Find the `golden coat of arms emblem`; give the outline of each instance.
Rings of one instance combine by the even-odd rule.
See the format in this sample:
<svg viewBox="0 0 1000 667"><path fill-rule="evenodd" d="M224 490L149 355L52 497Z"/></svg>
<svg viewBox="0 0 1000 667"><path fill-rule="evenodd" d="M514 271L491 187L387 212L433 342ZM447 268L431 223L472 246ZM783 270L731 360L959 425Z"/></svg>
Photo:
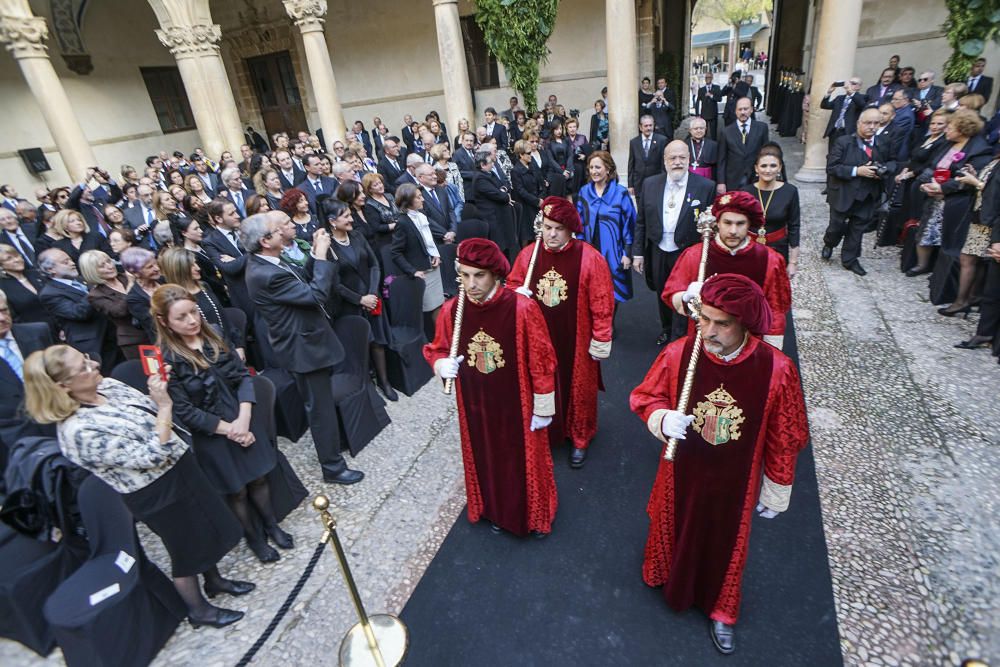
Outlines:
<svg viewBox="0 0 1000 667"><path fill-rule="evenodd" d="M505 366L504 352L499 343L481 328L471 339L467 348L467 364L482 373L487 374Z"/></svg>
<svg viewBox="0 0 1000 667"><path fill-rule="evenodd" d="M745 420L742 409L737 406L734 398L721 386L708 394L705 401L699 402L693 412L695 416L692 427L696 432L700 433L703 439L711 445L721 445L733 440L738 440L741 435L740 426Z"/></svg>
<svg viewBox="0 0 1000 667"><path fill-rule="evenodd" d="M551 307L555 307L568 298L568 287L566 282L560 274L553 268L539 278L535 292L539 301L544 305Z"/></svg>

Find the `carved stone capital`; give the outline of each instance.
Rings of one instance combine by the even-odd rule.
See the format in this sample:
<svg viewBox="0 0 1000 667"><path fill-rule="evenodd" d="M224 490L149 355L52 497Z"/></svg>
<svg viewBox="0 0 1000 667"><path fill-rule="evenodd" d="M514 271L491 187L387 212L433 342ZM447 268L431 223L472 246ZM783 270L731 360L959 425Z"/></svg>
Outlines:
<svg viewBox="0 0 1000 667"><path fill-rule="evenodd" d="M221 27L217 24L208 25L200 24L192 26L172 26L168 28L156 30L157 36L163 45L169 49L174 56L196 55L211 55L219 53L219 41L221 37Z"/></svg>
<svg viewBox="0 0 1000 667"><path fill-rule="evenodd" d="M15 58L47 56L47 47L45 42L48 37L48 30L45 18L38 17L0 16L0 41Z"/></svg>
<svg viewBox="0 0 1000 667"><path fill-rule="evenodd" d="M300 29L303 32L322 30L328 8L326 0L282 0L288 15Z"/></svg>

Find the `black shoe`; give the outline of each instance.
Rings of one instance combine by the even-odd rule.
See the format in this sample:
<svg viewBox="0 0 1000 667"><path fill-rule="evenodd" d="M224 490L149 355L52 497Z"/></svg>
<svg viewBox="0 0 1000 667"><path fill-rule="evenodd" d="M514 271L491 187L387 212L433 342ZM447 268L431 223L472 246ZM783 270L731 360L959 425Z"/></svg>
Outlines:
<svg viewBox="0 0 1000 667"><path fill-rule="evenodd" d="M735 637L734 626L710 619L710 635L717 650L726 655L734 653L735 648Z"/></svg>
<svg viewBox="0 0 1000 667"><path fill-rule="evenodd" d="M822 259L826 260L830 260L832 256L833 251L833 247L828 246L824 245L822 249L821 254Z"/></svg>
<svg viewBox="0 0 1000 667"><path fill-rule="evenodd" d="M574 447L571 452L570 459L570 466L573 468L580 468L583 466L586 459L587 451L585 448L578 448Z"/></svg>
<svg viewBox="0 0 1000 667"><path fill-rule="evenodd" d="M531 534L533 538L538 539L543 539L547 537L549 533L545 533L538 531L531 531Z"/></svg>
<svg viewBox="0 0 1000 667"><path fill-rule="evenodd" d="M912 268L905 272L906 277L914 277L930 273L934 270L930 267L924 267L924 268L916 266Z"/></svg>
<svg viewBox="0 0 1000 667"><path fill-rule="evenodd" d="M491 522L490 525L491 531L495 534L500 534L502 531L501 527L496 524Z"/></svg>
<svg viewBox="0 0 1000 667"><path fill-rule="evenodd" d="M967 341L963 341L953 346L956 348L963 349L975 349L983 347L989 347L992 341L992 338L984 336L974 336Z"/></svg>
<svg viewBox="0 0 1000 667"><path fill-rule="evenodd" d="M867 275L867 271L862 267L858 261L851 262L853 263L843 265L845 269L850 271L854 273L859 276L863 276Z"/></svg>
<svg viewBox="0 0 1000 667"><path fill-rule="evenodd" d="M234 596L241 596L249 593L256 588L255 583L235 580L221 579L218 586L206 582L204 586L204 592L208 598L213 598L220 594L226 594Z"/></svg>
<svg viewBox="0 0 1000 667"><path fill-rule="evenodd" d="M328 483L332 483L344 485L351 485L360 482L364 477L364 473L360 471L350 469L346 467L338 473L329 473L324 471L323 476L324 481Z"/></svg>
<svg viewBox="0 0 1000 667"><path fill-rule="evenodd" d="M210 606L211 611L208 615L201 617L189 614L188 619L193 628L198 628L204 626L208 626L216 628L221 628L227 626L240 620L244 617L244 612L216 607Z"/></svg>
<svg viewBox="0 0 1000 667"><path fill-rule="evenodd" d="M948 317L953 317L957 315L962 315L963 319L968 319L968 316L971 311L971 306L967 305L960 308L954 309L952 304L952 306L937 309L938 314Z"/></svg>
<svg viewBox="0 0 1000 667"><path fill-rule="evenodd" d="M394 402L398 401L399 396L392 386L388 383L383 383L379 382L378 386L384 397L389 401Z"/></svg>
<svg viewBox="0 0 1000 667"><path fill-rule="evenodd" d="M656 346L662 346L668 342L670 337L670 331L663 331L656 339Z"/></svg>
<svg viewBox="0 0 1000 667"><path fill-rule="evenodd" d="M260 562L265 563L271 563L280 560L280 554L274 548L269 545L264 538L258 541L247 541L248 546Z"/></svg>
<svg viewBox="0 0 1000 667"><path fill-rule="evenodd" d="M273 524L264 528L266 534L274 544L283 549L290 549L294 547L294 540L292 536L286 532L277 524Z"/></svg>

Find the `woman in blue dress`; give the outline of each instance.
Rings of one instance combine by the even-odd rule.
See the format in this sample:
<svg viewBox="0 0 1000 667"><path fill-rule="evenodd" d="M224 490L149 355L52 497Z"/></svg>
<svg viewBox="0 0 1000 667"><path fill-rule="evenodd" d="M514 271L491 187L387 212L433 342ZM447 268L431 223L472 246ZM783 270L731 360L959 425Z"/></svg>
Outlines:
<svg viewBox="0 0 1000 667"><path fill-rule="evenodd" d="M587 172L590 180L579 192L576 204L583 223L583 238L601 252L608 264L613 279L616 310L619 303L629 300L633 295L631 268L632 247L637 213L627 188L619 183L616 165L610 153L596 150L587 157Z"/></svg>

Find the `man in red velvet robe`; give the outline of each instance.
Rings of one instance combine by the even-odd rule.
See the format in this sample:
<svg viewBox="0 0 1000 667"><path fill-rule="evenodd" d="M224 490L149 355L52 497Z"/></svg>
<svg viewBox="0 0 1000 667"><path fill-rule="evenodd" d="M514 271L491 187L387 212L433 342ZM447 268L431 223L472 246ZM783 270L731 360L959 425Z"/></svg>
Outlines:
<svg viewBox="0 0 1000 667"><path fill-rule="evenodd" d="M747 192L733 191L717 197L712 207L712 214L717 218L718 230L710 245L705 277L720 273L736 273L748 277L762 288L772 311L772 323L770 329L764 332L764 341L782 350L787 314L791 307L791 289L784 258L772 248L756 243L749 232L764 227L764 213L757 198ZM680 313L686 314L685 303L697 294L701 284L697 281L702 245L698 244L686 249L678 259L661 293L661 299Z"/></svg>
<svg viewBox="0 0 1000 667"><path fill-rule="evenodd" d="M568 438L573 445L569 464L577 469L584 464L588 445L597 431L597 396L600 383L600 360L610 356L614 307L613 284L608 266L602 255L589 244L573 238L573 234L582 233L582 224L576 208L564 198L552 196L542 202L543 223L542 238L530 284L524 284L534 245L522 249L507 280L507 287L530 298L536 298L544 315L558 359L559 386L557 392L557 414L549 432L551 444L557 444Z"/></svg>
<svg viewBox="0 0 1000 667"><path fill-rule="evenodd" d="M630 399L631 409L645 421L651 433L662 442L676 436L679 440L673 462L661 460L647 509L650 520L642 577L649 586L662 586L667 603L678 612L695 605L709 615L711 639L719 651L730 654L735 648L734 626L738 618L742 577L754 507L765 518L772 518L788 508L797 455L809 440L804 401L796 368L788 357L758 337L771 326L770 308L759 285L742 275L720 273L706 280L701 293L702 349L686 415L675 410L696 336L678 339L664 349Z"/></svg>
<svg viewBox="0 0 1000 667"><path fill-rule="evenodd" d="M457 357L449 356L458 296L445 302L438 317L435 339L424 347L424 357L441 379L455 379L469 518L471 522L486 518L496 533L503 529L522 537L530 532L541 538L550 532L558 503L548 436L546 431L556 411L555 393L557 361L539 305L503 287L500 282L509 272L509 263L494 241L475 238L462 241L457 250L457 273L465 289L465 304Z"/></svg>

